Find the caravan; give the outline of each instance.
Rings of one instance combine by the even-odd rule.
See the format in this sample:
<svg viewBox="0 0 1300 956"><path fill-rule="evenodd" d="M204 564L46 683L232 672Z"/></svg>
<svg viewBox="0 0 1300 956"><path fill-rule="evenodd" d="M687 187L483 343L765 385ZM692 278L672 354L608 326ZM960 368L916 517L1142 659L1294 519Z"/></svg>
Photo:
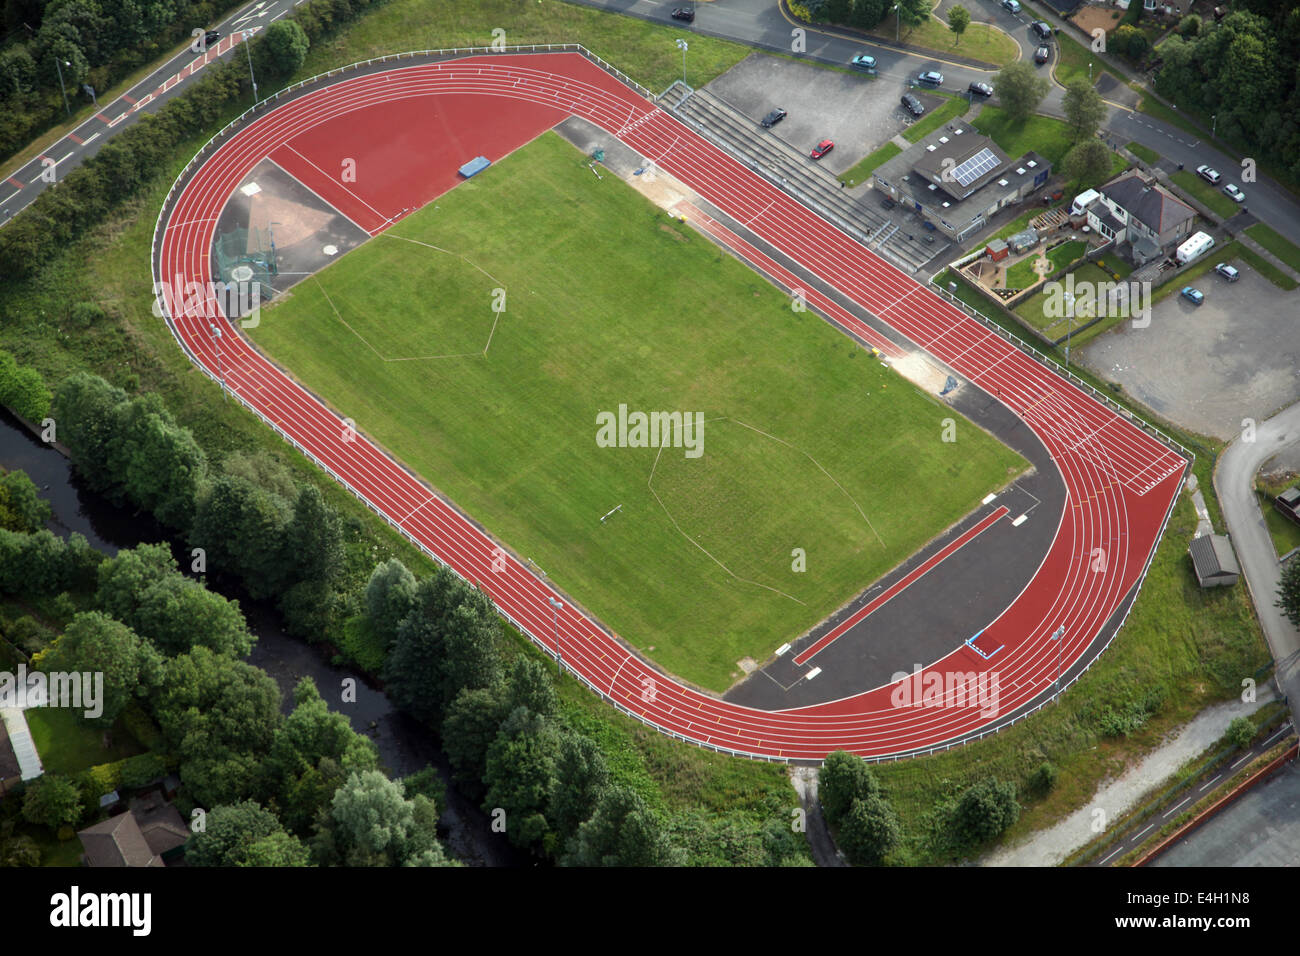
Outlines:
<svg viewBox="0 0 1300 956"><path fill-rule="evenodd" d="M1176 262L1180 265L1187 264L1205 253L1215 245L1215 240L1205 232L1197 232L1177 248L1175 255Z"/></svg>
<svg viewBox="0 0 1300 956"><path fill-rule="evenodd" d="M1089 205L1094 201L1100 197L1100 193L1094 189L1089 189L1077 196L1073 201L1070 212L1071 216L1080 216L1084 215Z"/></svg>

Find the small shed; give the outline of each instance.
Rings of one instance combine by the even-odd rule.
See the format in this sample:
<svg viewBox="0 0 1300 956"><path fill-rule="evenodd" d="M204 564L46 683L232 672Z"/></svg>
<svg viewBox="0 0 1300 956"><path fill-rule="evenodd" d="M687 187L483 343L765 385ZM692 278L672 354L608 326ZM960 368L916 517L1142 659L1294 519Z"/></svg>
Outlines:
<svg viewBox="0 0 1300 956"><path fill-rule="evenodd" d="M1241 572L1229 540L1226 536L1207 534L1194 539L1189 548L1198 582L1202 588L1221 586L1229 586L1235 583Z"/></svg>
<svg viewBox="0 0 1300 956"><path fill-rule="evenodd" d="M1012 251L1019 253L1035 247L1038 243L1040 239L1038 232L1032 226L1027 229L1012 236L1008 240L1008 244Z"/></svg>
<svg viewBox="0 0 1300 956"><path fill-rule="evenodd" d="M994 239L987 244L985 252L993 261L999 261L1005 258L1009 255L1009 249L1005 240L1001 239Z"/></svg>
<svg viewBox="0 0 1300 956"><path fill-rule="evenodd" d="M1277 509L1293 521L1300 523L1300 487L1291 487L1275 497L1274 504Z"/></svg>

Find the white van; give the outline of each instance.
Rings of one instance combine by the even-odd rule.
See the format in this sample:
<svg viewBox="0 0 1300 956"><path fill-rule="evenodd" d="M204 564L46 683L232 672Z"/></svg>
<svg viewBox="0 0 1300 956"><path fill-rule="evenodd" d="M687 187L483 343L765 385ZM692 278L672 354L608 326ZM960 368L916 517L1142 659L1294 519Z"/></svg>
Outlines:
<svg viewBox="0 0 1300 956"><path fill-rule="evenodd" d="M1100 197L1100 193L1094 189L1089 189L1076 197L1071 206L1071 216L1078 216L1084 215L1088 206Z"/></svg>
<svg viewBox="0 0 1300 956"><path fill-rule="evenodd" d="M1215 246L1215 240L1205 232L1197 232L1177 248L1175 255L1176 262L1181 265L1188 263L1202 255Z"/></svg>

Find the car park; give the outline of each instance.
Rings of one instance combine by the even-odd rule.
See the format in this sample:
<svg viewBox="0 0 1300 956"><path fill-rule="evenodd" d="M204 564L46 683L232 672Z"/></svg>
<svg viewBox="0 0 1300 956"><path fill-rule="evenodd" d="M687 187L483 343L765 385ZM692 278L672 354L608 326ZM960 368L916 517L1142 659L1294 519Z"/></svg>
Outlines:
<svg viewBox="0 0 1300 956"><path fill-rule="evenodd" d="M811 158L816 159L820 159L833 150L834 146L834 142L829 139L824 139L813 148L810 153Z"/></svg>
<svg viewBox="0 0 1300 956"><path fill-rule="evenodd" d="M942 85L944 78L941 72L935 71L928 71L918 74L917 81L919 84L937 87Z"/></svg>
<svg viewBox="0 0 1300 956"><path fill-rule="evenodd" d="M1236 268L1225 263L1220 263L1215 266L1215 272L1230 282L1234 282L1238 280L1239 276L1239 272Z"/></svg>
<svg viewBox="0 0 1300 956"><path fill-rule="evenodd" d="M788 115L786 110L779 108L774 108L762 119L761 124L763 128L770 129L785 118Z"/></svg>
<svg viewBox="0 0 1300 956"><path fill-rule="evenodd" d="M874 57L866 54L858 54L853 57L851 61L852 68L861 71L875 73L877 66L877 62Z"/></svg>
<svg viewBox="0 0 1300 956"><path fill-rule="evenodd" d="M911 114L918 117L923 115L925 111L925 107L917 97L909 93L901 97L901 105Z"/></svg>
<svg viewBox="0 0 1300 956"><path fill-rule="evenodd" d="M1198 306L1202 304L1204 300L1204 294L1199 290L1190 286L1182 288L1180 292L1181 296L1187 299L1194 304Z"/></svg>
<svg viewBox="0 0 1300 956"><path fill-rule="evenodd" d="M977 81L969 84L968 90L971 94L986 97L992 96L994 92L993 87L987 83Z"/></svg>
<svg viewBox="0 0 1300 956"><path fill-rule="evenodd" d="M1217 184L1222 177L1218 171L1207 165L1201 165L1196 168L1196 173L1204 179L1212 184Z"/></svg>
<svg viewBox="0 0 1300 956"><path fill-rule="evenodd" d="M1222 187L1222 191L1231 199L1238 203L1242 203L1246 200L1244 193L1239 187L1234 184L1229 183Z"/></svg>
<svg viewBox="0 0 1300 956"><path fill-rule="evenodd" d="M1050 57L1050 48L1046 45L1042 45L1037 48L1034 58L1036 64L1041 65L1047 63Z"/></svg>
<svg viewBox="0 0 1300 956"><path fill-rule="evenodd" d="M1031 24L1031 28L1035 35L1042 40L1047 40L1051 38L1052 34L1052 29L1050 25L1043 21L1035 21Z"/></svg>
<svg viewBox="0 0 1300 956"><path fill-rule="evenodd" d="M1013 14L1017 14L1020 12L1021 6L1018 0L1001 0L1001 5L1004 9Z"/></svg>
<svg viewBox="0 0 1300 956"><path fill-rule="evenodd" d="M678 7L671 10L671 18L686 22L693 22L695 16L695 12L693 8L685 7Z"/></svg>

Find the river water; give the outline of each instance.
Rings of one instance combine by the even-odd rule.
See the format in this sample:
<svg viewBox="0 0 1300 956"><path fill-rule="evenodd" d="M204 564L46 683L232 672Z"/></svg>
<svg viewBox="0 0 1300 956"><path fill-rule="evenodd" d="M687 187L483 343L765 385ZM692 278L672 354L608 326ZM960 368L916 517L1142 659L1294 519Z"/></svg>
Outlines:
<svg viewBox="0 0 1300 956"><path fill-rule="evenodd" d="M503 834L492 833L489 819L478 806L463 798L451 785L449 764L426 730L397 710L380 690L368 685L362 674L331 664L318 649L286 634L274 604L252 601L234 585L209 577L207 586L238 602L257 641L246 661L268 672L280 686L285 713L291 708L293 687L304 675L312 678L330 709L346 714L353 729L375 741L382 762L393 776L404 776L433 764L445 784L446 794L440 804L440 831L451 854L471 866L527 866L534 859L510 846ZM63 537L80 532L94 547L110 555L144 542L168 541L184 569L188 566L188 553L149 517L116 507L102 497L86 489L62 454L37 439L13 416L0 407L0 466L25 471L54 511L48 529ZM343 682L351 677L355 684L355 702L342 702Z"/></svg>

